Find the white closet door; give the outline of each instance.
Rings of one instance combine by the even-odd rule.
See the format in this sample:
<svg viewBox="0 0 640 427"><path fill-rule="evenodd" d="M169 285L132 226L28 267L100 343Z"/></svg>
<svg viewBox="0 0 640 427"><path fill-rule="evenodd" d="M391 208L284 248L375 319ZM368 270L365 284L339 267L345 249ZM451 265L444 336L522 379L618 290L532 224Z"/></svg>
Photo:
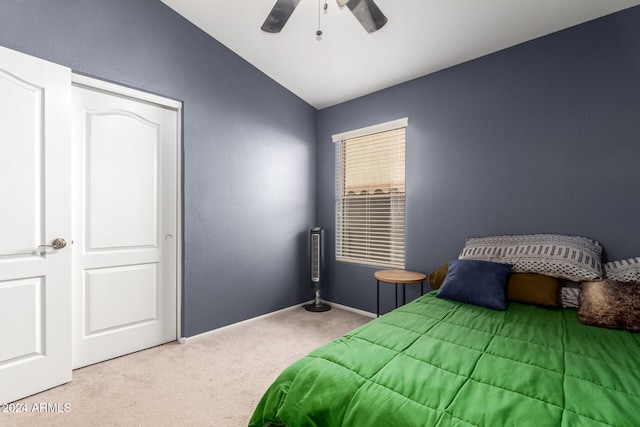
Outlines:
<svg viewBox="0 0 640 427"><path fill-rule="evenodd" d="M105 90L74 83L72 89L72 114L75 158L74 163L74 234L73 367L77 368L171 341L176 339L177 260L177 191L178 113L176 109L137 99L135 91L127 91L126 95Z"/></svg>
<svg viewBox="0 0 640 427"><path fill-rule="evenodd" d="M71 380L71 274L70 123L69 119L70 69L0 47L0 341L0 403L10 402ZM64 239L68 245L59 244L57 249L37 246L51 243L56 239Z"/></svg>

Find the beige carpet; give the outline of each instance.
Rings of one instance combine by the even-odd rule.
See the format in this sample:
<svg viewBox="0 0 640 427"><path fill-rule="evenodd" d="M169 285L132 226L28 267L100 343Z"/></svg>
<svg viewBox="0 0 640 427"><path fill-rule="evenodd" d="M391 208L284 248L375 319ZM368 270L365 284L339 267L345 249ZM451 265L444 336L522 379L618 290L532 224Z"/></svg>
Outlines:
<svg viewBox="0 0 640 427"><path fill-rule="evenodd" d="M51 409L57 404L61 413L0 413L0 425L21 426L200 426L233 427L245 426L262 394L276 377L286 366L315 348L371 320L371 318L335 308L325 313L312 313L300 308L280 312L273 315L233 327L183 345L171 343L73 371L72 382L30 397L15 403L26 404L30 412L35 405L48 404Z"/></svg>

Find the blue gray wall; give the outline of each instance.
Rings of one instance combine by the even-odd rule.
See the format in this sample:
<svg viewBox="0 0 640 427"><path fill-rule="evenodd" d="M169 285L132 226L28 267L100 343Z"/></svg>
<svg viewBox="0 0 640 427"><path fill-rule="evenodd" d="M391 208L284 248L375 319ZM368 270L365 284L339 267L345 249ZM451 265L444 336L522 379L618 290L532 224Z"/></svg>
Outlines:
<svg viewBox="0 0 640 427"><path fill-rule="evenodd" d="M334 262L334 150L331 134L406 116L410 118L407 140L407 268L427 272L457 255L468 235L547 232L584 235L601 241L610 260L640 255L640 235L637 230L640 135L640 58L640 6L318 112L156 0L13 0L0 3L0 45L68 66L76 71L184 101L183 169L184 277L183 326L186 337L310 299L307 277L306 231L316 223L327 228L327 299L369 311L375 311L374 268ZM393 297L391 285L383 287L383 312L391 308ZM408 299L417 296L416 288L409 288Z"/></svg>
<svg viewBox="0 0 640 427"><path fill-rule="evenodd" d="M318 133L318 224L327 228L327 267L328 287L325 293L328 300L375 312L375 268L335 262L334 249L334 149L331 134L407 116L411 119L407 134L407 269L429 272L450 258L456 258L468 236L503 234L554 233L588 236L601 242L609 260L640 256L639 214L640 210L640 46L640 6L581 25L319 112ZM383 286L383 312L393 307L393 286ZM417 287L408 287L408 300L418 295Z"/></svg>
<svg viewBox="0 0 640 427"><path fill-rule="evenodd" d="M78 72L156 93L183 101L183 212L184 232L183 333L189 336L295 304L313 297L307 280L306 231L315 224L315 147L317 111L175 13L158 0L11 0L0 2L0 45L67 66Z"/></svg>

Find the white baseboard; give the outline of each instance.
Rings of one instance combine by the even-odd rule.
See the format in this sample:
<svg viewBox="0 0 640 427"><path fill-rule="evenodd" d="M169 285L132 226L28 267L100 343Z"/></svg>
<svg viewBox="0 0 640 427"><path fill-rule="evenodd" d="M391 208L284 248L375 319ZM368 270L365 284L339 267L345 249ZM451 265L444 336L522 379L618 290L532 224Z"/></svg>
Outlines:
<svg viewBox="0 0 640 427"><path fill-rule="evenodd" d="M375 318L377 317L376 313L373 313L366 311L358 309L352 307L339 304L328 301L325 301L333 307L343 310L355 313L366 317Z"/></svg>
<svg viewBox="0 0 640 427"><path fill-rule="evenodd" d="M316 301L312 300L305 303L298 304L282 309L262 315L222 327L196 335L189 337L182 337L177 340L179 344L188 344L203 338L209 337L230 329L255 321L267 318L277 314L301 308L304 304L313 303ZM375 313L371 313L366 311L335 303L323 300L333 307L368 317L373 318L377 317Z"/></svg>
<svg viewBox="0 0 640 427"><path fill-rule="evenodd" d="M297 304L292 306L262 315L215 329L196 335L189 337L182 337L177 340L181 344L187 344L203 338L208 337L227 330L258 320L267 318L274 315L284 312L300 308L303 304Z"/></svg>

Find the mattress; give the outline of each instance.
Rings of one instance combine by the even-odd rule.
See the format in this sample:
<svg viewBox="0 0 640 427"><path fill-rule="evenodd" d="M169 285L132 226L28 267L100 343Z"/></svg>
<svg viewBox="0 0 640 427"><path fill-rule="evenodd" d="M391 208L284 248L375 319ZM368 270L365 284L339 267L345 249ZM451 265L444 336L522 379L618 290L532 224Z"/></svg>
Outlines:
<svg viewBox="0 0 640 427"><path fill-rule="evenodd" d="M437 298L435 291L358 328L338 339L313 351L284 370L262 397L249 423L249 427L264 427L273 425L302 426L554 426L640 426L640 334L583 325L578 321L575 309L548 309L512 302L504 312Z"/></svg>

